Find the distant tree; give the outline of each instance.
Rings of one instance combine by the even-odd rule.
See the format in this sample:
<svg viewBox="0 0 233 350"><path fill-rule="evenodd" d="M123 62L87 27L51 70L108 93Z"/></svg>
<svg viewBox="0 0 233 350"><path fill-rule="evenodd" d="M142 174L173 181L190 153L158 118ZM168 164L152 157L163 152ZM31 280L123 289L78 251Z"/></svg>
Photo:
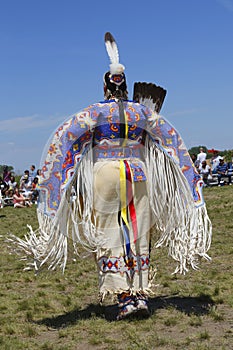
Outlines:
<svg viewBox="0 0 233 350"><path fill-rule="evenodd" d="M202 147L205 153L206 152L207 154L207 159L209 159L213 157L213 153L211 152L209 153L207 148L206 146L195 146L191 148L188 151L191 157L192 154L195 154L197 157L197 154L200 152L200 148ZM220 151L220 149L218 154L223 157L224 157L226 162L231 162L232 160L233 154L233 150L228 150Z"/></svg>
<svg viewBox="0 0 233 350"><path fill-rule="evenodd" d="M11 166L5 165L0 165L0 176L3 176L3 173L6 166L8 169L8 171L12 171L15 169Z"/></svg>
<svg viewBox="0 0 233 350"><path fill-rule="evenodd" d="M229 163L230 162L232 162L233 154L233 150L224 150L221 155L224 156L225 161Z"/></svg>
<svg viewBox="0 0 233 350"><path fill-rule="evenodd" d="M202 147L205 153L207 153L208 156L208 150L206 146L199 145L201 146L195 146L189 149L188 151L190 155L195 154L197 156L198 153L200 153L200 148Z"/></svg>

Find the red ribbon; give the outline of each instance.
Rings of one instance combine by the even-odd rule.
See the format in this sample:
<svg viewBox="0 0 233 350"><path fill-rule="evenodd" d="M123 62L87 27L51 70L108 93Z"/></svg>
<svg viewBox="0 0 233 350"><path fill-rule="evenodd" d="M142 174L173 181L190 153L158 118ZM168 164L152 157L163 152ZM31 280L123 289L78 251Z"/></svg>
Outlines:
<svg viewBox="0 0 233 350"><path fill-rule="evenodd" d="M127 186L127 198L129 203L128 208L129 206L129 211L132 224L133 231L134 237L134 244L136 243L138 236L138 230L137 223L136 210L134 204L133 197L132 178L130 168L128 161L124 160L124 161L126 172Z"/></svg>

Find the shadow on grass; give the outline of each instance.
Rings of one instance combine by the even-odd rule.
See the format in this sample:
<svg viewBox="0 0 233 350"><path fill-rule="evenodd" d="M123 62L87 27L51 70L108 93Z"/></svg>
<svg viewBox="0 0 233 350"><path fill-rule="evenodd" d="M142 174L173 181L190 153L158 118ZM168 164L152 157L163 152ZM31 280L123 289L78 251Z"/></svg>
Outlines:
<svg viewBox="0 0 233 350"><path fill-rule="evenodd" d="M110 322L116 320L118 310L116 305L106 306L102 306L98 304L91 304L82 310L76 309L68 313L56 316L57 317L46 318L35 322L35 323L48 326L55 329L64 328L76 323L80 320L88 319L94 317L103 318ZM164 296L149 299L149 308L152 316L157 310L172 307L184 313L189 315L193 314L198 316L208 314L210 308L214 303L210 296L206 295L203 295L199 297Z"/></svg>

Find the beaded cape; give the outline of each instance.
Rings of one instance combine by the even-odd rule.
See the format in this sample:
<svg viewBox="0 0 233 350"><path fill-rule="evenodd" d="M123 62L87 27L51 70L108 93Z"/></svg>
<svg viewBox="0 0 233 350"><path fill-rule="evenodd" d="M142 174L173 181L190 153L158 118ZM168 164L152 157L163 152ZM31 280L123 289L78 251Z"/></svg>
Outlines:
<svg viewBox="0 0 233 350"><path fill-rule="evenodd" d="M130 101L123 101L125 121L126 144L122 144L120 136L120 127L119 106L115 100L110 100L93 104L70 117L59 126L46 145L41 162L42 176L40 187L40 198L37 211L39 226L38 230L34 231L29 227L30 231L24 241L12 235L9 239L15 244L16 250L23 250L31 260L30 264L38 271L44 266L54 270L58 265L64 270L66 265L68 253L68 243L72 241L74 253L79 255L79 246L83 247L89 251L95 252L102 244L101 233L96 230L95 219L93 219L93 167L95 150L101 151L101 157L108 159L117 159L121 157L119 147L123 148L127 147L136 150L138 145L143 145L151 207L155 222L156 231L161 235L155 246L167 246L169 255L178 262L175 272L185 273L189 266L197 269L199 257L210 258L207 254L211 241L212 227L206 209L202 194L202 187L203 183L193 164L183 140L176 129L164 118L143 105ZM75 188L75 202L71 190ZM144 175L139 171L138 178Z"/></svg>

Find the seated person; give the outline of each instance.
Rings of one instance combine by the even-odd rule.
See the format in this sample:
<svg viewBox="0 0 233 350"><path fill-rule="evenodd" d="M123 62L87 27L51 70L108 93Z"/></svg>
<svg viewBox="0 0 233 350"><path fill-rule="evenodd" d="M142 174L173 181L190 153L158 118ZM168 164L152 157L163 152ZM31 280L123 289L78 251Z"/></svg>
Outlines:
<svg viewBox="0 0 233 350"><path fill-rule="evenodd" d="M0 177L0 188L1 194L4 198L6 195L9 187L8 184L2 179L4 178Z"/></svg>
<svg viewBox="0 0 233 350"><path fill-rule="evenodd" d="M21 176L20 181L20 186L22 182L25 178L26 177L30 178L30 179L31 181L34 179L31 179L30 176L29 170L25 170L23 175Z"/></svg>
<svg viewBox="0 0 233 350"><path fill-rule="evenodd" d="M15 188L13 191L13 189L9 189L8 192L7 198L5 198L5 201L6 205L11 206L13 206L13 196L15 192Z"/></svg>
<svg viewBox="0 0 233 350"><path fill-rule="evenodd" d="M23 195L24 196L30 200L31 200L32 192L32 183L27 174L25 174L22 179L20 183L20 190Z"/></svg>
<svg viewBox="0 0 233 350"><path fill-rule="evenodd" d="M223 177L228 177L229 182L227 183L230 185L232 185L231 180L231 175L228 171L228 164L224 162L224 159L222 158L219 159L219 164L216 169L218 177L218 184L220 187L220 181L221 181Z"/></svg>
<svg viewBox="0 0 233 350"><path fill-rule="evenodd" d="M207 163L205 159L204 161L202 161L201 165L200 165L198 170L204 182L205 186L208 186L209 184L209 178L212 177L212 172L211 168Z"/></svg>
<svg viewBox="0 0 233 350"><path fill-rule="evenodd" d="M38 184L42 183L41 182L42 177L41 174L41 169L38 169L37 172L36 176L38 179Z"/></svg>
<svg viewBox="0 0 233 350"><path fill-rule="evenodd" d="M222 158L219 154L218 151L215 151L213 157L212 157L210 162L211 162L212 169L212 173L215 174L217 173L217 170L216 169L219 164L219 160Z"/></svg>
<svg viewBox="0 0 233 350"><path fill-rule="evenodd" d="M233 173L233 163L232 162L228 162L228 175L231 175L232 177Z"/></svg>
<svg viewBox="0 0 233 350"><path fill-rule="evenodd" d="M39 190L38 185L39 181L38 177L35 177L32 183L32 202L35 203L37 202L39 194Z"/></svg>
<svg viewBox="0 0 233 350"><path fill-rule="evenodd" d="M29 198L25 198L19 191L18 187L16 187L15 192L13 196L14 209L15 208L22 208L24 207L31 206L31 204L28 199Z"/></svg>
<svg viewBox="0 0 233 350"><path fill-rule="evenodd" d="M201 161L197 160L197 156L195 154L191 154L191 158L193 162L193 163L197 170L198 170L200 163L200 162Z"/></svg>
<svg viewBox="0 0 233 350"><path fill-rule="evenodd" d="M7 183L8 187L8 189L6 193L7 198L8 197L12 197L12 196L14 192L16 187L17 187L17 183L14 176L12 175L11 174L10 179Z"/></svg>

